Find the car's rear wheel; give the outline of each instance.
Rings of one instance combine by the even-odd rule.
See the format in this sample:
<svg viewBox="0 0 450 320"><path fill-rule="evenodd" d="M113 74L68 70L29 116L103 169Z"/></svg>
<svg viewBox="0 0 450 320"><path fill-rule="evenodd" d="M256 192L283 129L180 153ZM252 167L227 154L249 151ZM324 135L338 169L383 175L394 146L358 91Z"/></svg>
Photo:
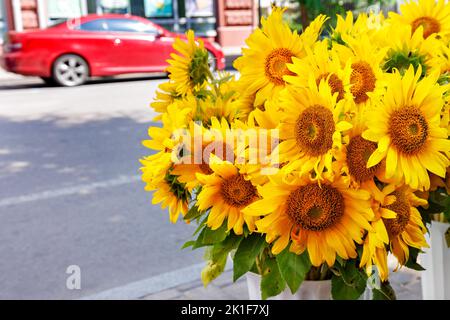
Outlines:
<svg viewBox="0 0 450 320"><path fill-rule="evenodd" d="M73 54L67 54L60 57L54 62L53 67L53 78L58 85L69 87L78 86L84 84L88 80L89 74L89 67L86 61L81 57L77 55Z"/></svg>

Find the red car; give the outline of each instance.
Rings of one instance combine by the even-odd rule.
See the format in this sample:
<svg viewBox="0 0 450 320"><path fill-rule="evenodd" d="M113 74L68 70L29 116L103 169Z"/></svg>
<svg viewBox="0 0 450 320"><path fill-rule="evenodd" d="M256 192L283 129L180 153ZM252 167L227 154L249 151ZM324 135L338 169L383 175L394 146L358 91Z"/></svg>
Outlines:
<svg viewBox="0 0 450 320"><path fill-rule="evenodd" d="M112 15L89 15L78 19L74 19L46 29L23 32L9 32L4 48L4 54L1 60L3 67L8 71L20 74L41 77L46 83L54 83L64 86L76 86L85 83L90 76L109 76L128 73L164 72L168 65L167 60L173 50L172 45L176 37L185 37L170 32L146 19L135 16L110 14ZM204 40L205 46L210 56L210 65L212 69L222 70L225 66L225 60L223 52L217 43Z"/></svg>

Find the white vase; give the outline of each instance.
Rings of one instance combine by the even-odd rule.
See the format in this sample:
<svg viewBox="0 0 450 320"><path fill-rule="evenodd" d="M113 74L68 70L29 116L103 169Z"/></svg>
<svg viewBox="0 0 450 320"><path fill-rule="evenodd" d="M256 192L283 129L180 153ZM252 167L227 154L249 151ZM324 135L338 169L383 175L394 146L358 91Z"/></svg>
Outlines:
<svg viewBox="0 0 450 320"><path fill-rule="evenodd" d="M276 296L268 298L271 300L331 300L331 280L313 281L304 280L302 283L298 291L293 295L288 287L283 292ZM261 276L254 273L249 272L247 275L247 283L249 295L249 300L261 300L260 284L261 280Z"/></svg>
<svg viewBox="0 0 450 320"><path fill-rule="evenodd" d="M426 270L421 272L422 295L424 300L450 300L450 249L447 245L445 237L446 231L450 228L450 224L433 221L429 227L430 233L426 235L427 241L431 248L424 248L425 253L421 254L419 258L421 264Z"/></svg>

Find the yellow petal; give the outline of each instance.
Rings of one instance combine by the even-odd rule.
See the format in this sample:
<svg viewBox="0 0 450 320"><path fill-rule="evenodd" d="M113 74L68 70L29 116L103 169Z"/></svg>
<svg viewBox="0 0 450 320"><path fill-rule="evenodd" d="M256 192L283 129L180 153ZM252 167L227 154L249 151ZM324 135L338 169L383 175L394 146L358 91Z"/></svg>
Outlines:
<svg viewBox="0 0 450 320"><path fill-rule="evenodd" d="M373 167L374 166L380 162L386 156L386 152L380 152L379 149L376 149L369 158L367 162L367 168Z"/></svg>

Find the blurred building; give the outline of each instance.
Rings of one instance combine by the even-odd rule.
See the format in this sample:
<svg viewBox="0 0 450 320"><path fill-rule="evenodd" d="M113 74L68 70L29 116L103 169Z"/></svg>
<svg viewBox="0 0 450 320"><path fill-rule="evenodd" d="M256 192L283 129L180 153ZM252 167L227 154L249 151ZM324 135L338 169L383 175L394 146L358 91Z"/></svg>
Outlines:
<svg viewBox="0 0 450 320"><path fill-rule="evenodd" d="M235 51L243 46L245 40L254 28L258 25L259 17L259 6L260 0L1 0L0 11L0 32L4 33L8 30L20 31L46 27L59 22L91 13L126 13L145 17L174 32L183 32L191 28L200 36L214 38L224 47L225 51Z"/></svg>

